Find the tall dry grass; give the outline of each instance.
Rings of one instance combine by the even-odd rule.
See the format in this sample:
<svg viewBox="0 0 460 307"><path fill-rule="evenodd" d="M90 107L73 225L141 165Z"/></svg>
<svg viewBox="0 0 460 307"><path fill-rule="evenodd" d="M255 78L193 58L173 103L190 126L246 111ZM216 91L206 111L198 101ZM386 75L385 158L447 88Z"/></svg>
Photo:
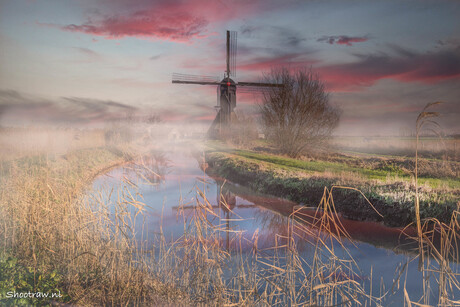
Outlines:
<svg viewBox="0 0 460 307"><path fill-rule="evenodd" d="M98 190L79 198L95 168L112 163L124 157L104 149L79 151L61 159L43 157L14 162L4 169L9 175L3 178L0 199L0 246L2 253L16 256L20 265L31 269L34 277L33 286L38 286L40 277L56 271L61 277L59 286L67 295L66 302L79 305L154 305L163 304L248 306L271 305L307 306L364 305L383 306L389 291L381 290L378 296L374 296L372 277L367 290L358 265L347 249L348 235L337 217L332 190L338 188L325 189L315 219L306 218L300 209L296 209L288 218L286 229L274 235L273 247L259 248L257 231L251 238L245 237L241 229L227 227L228 223L241 219L231 208L224 197L220 197L218 210L212 206L203 184L196 187L196 197L194 203L182 203L177 214L183 225L183 235L171 241L161 228L155 233L145 225L145 212L149 209L141 195L138 183L124 176L118 189ZM434 221L420 221L420 231L415 239L420 241L420 257L424 274L424 294L420 301L412 301L406 291L407 304L429 304L434 283L429 283L434 277L439 297L438 304L445 306L458 304L451 293L459 288L457 272L453 272L449 264L452 259L458 259L459 222L457 209L449 225ZM153 160L141 159L133 168L145 184L155 185L161 183L161 168ZM298 245L309 245L312 252L308 258L299 250Z"/></svg>
<svg viewBox="0 0 460 307"><path fill-rule="evenodd" d="M430 218L422 220L420 216L419 189L418 180L419 138L424 128L430 125L429 130L438 136L442 142L442 139L440 131L441 127L434 119L439 116L438 112L429 111L429 109L437 105L441 104L441 102L436 102L432 103L428 103L417 117L416 122L415 168L414 171L416 192L414 201L417 236L415 239L418 243L418 266L423 276L422 282L423 292L422 297L416 301L412 301L408 294L404 284L405 302L409 306L413 305L420 306L427 306L433 303L434 299L432 297L436 290L438 299L435 303L439 306L460 306L460 300L455 300L455 292L460 290L460 284L458 280L459 273L452 268L451 263L458 263L460 259L460 222L459 218L460 208L460 200L457 204L457 208L453 213L449 222L444 223L434 218Z"/></svg>
<svg viewBox="0 0 460 307"><path fill-rule="evenodd" d="M51 161L46 157L26 158L11 164L8 168L9 176L2 183L2 192L0 198L0 220L1 230L0 249L3 256L7 255L17 258L19 267L28 269L33 276L33 281L26 282L19 276L14 276L18 283L11 287L19 292L23 289L40 290L41 280L53 272L59 276L60 290L68 294L70 302L81 304L121 304L128 301L141 299L144 295L148 281L144 281L142 271L132 260L133 242L120 233L129 234L130 226L122 222L114 228L103 221L102 207L97 209L84 202L79 201L78 198L97 169L102 170L105 166L124 161L124 158L103 149L81 151L68 155L63 159ZM119 218L123 217L123 208L120 208ZM33 299L29 303L37 303Z"/></svg>
<svg viewBox="0 0 460 307"><path fill-rule="evenodd" d="M435 102L433 103L428 103L421 112L418 116L416 120L416 136L415 159L415 168L414 172L415 178L415 208L416 224L420 251L424 250L423 249L423 245L421 224L420 215L419 189L418 184L418 154L419 138L423 128L428 124L432 124L437 128L439 128L439 124L435 121L431 119L439 116L439 112L431 112L426 110L433 106L438 105L442 102ZM424 254L420 252L421 261L423 261ZM432 131L437 132L436 130L431 129Z"/></svg>

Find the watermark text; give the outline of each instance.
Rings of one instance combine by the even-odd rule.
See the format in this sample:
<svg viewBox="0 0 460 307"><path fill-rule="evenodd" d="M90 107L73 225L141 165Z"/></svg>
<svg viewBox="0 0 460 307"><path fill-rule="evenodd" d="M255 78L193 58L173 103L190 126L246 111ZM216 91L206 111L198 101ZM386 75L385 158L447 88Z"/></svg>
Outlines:
<svg viewBox="0 0 460 307"><path fill-rule="evenodd" d="M61 298L62 296L60 292L60 291L56 293L33 292L22 292L10 291L6 293L6 298Z"/></svg>

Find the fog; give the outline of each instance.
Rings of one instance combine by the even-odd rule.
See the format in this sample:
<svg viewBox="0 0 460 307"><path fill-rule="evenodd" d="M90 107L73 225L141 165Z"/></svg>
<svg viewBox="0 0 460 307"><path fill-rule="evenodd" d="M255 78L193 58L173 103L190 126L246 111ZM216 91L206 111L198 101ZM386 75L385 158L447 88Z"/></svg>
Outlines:
<svg viewBox="0 0 460 307"><path fill-rule="evenodd" d="M143 145L150 146L155 143L166 142L182 139L204 140L216 113L212 108L200 109L204 116L196 117L196 103L187 108L183 105L179 108L161 107L145 105L137 106L120 101L93 99L81 97L56 97L46 98L35 96L12 90L0 90L0 158L14 158L22 155L48 152L63 153L75 149L110 145L110 141L125 142L137 141L139 151ZM336 139L345 136L401 136L405 137L414 135L415 119L421 109L414 103L408 112L395 114L383 113L378 117L378 110L368 118L354 107L344 108L339 126L334 133ZM459 106L451 103L445 103L437 107L442 116L436 119L445 135L460 133L457 117ZM252 118L258 131L262 132L258 119L257 103L260 103L260 95L244 94L236 110L238 115L245 121ZM330 102L334 103L337 94L333 94ZM379 141L374 141L372 146L378 146ZM208 100L204 100L199 106L205 105Z"/></svg>

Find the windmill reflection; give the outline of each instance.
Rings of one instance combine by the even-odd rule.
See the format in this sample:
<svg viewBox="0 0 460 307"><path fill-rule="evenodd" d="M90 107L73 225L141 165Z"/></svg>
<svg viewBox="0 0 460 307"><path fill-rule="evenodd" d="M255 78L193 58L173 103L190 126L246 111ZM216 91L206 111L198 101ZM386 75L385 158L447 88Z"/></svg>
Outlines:
<svg viewBox="0 0 460 307"><path fill-rule="evenodd" d="M229 233L239 233L240 231L235 227L237 222L244 220L233 211L236 209L253 208L257 207L253 204L238 204L236 195L222 184L217 184L217 193L216 204L211 204L206 201L205 207L213 210L210 221L214 221L219 225L218 229L225 232L225 240L224 245L226 250L230 253L232 239ZM186 210L195 210L202 207L204 205L188 205L174 206L171 208L181 214ZM214 220L215 216L219 220ZM223 229L219 227L223 225Z"/></svg>
<svg viewBox="0 0 460 307"><path fill-rule="evenodd" d="M230 252L230 220L231 214L236 206L236 196L227 188L223 185L217 185L218 189L217 197L217 201L219 209L223 211L225 215L224 221L226 222L226 250Z"/></svg>
<svg viewBox="0 0 460 307"><path fill-rule="evenodd" d="M206 208L212 209L214 213L210 215L210 220L225 234L221 241L224 248L229 252L233 249L243 248L244 249L253 247L251 238L253 234L246 232L244 236L242 232L246 227L245 223L250 219L261 229L257 231L258 245L262 248L269 248L273 246L275 240L279 246L286 244L289 234L289 216L280 213L275 205L280 205L288 210L293 208L288 206L291 202L283 202L282 200L257 196L247 197L247 195L242 195L235 191L235 186L229 183L224 183L217 181L216 201L213 205L206 201ZM308 242L311 242L311 233L300 232L295 234L298 249L302 251L308 248ZM174 206L171 208L178 211L179 213L190 210L194 210L203 205L187 204L188 205ZM246 214L242 214L244 209L249 209L251 213L249 218ZM238 241L238 235L232 235L232 233L242 235L242 241ZM240 242L235 245L231 242ZM213 220L215 216L219 220ZM238 214L245 216L244 218ZM250 202L247 201L249 197Z"/></svg>

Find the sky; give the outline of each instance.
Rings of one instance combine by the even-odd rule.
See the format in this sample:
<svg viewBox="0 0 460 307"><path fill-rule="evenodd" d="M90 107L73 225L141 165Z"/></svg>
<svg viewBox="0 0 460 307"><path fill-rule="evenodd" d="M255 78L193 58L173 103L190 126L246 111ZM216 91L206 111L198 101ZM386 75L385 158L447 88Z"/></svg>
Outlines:
<svg viewBox="0 0 460 307"><path fill-rule="evenodd" d="M443 101L436 110L442 114L438 121L447 133L460 133L460 1L317 1L233 0L223 1L193 0L53 0L0 0L0 125L27 124L50 122L61 124L93 124L133 114L157 114L164 122L207 127L216 115L216 87L210 86L171 84L172 73L184 73L222 78L225 70L225 30L238 31L237 81L258 81L273 68L286 67L293 69L307 67L316 71L330 93L330 103L343 110L340 123L335 133L339 135L394 135L414 128L417 115L428 102ZM260 98L257 94L239 93L237 97L237 112L257 115Z"/></svg>

